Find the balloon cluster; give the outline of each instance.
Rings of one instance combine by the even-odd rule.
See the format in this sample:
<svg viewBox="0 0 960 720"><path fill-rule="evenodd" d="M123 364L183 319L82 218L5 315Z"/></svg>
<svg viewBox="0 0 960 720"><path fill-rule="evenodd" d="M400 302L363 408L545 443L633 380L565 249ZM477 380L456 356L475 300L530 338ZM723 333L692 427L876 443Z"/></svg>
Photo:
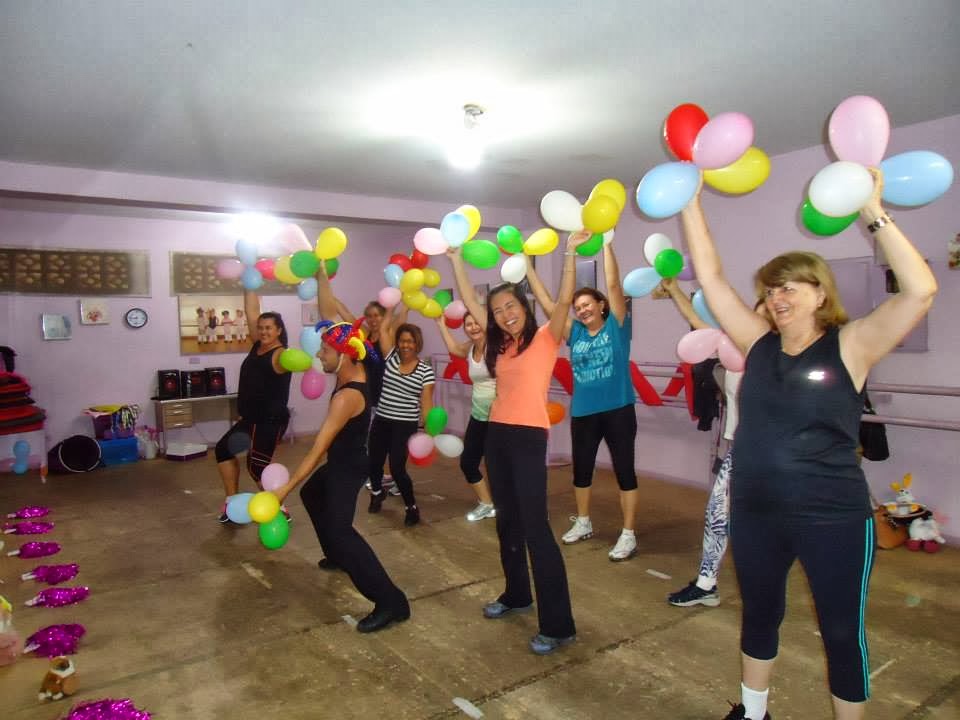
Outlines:
<svg viewBox="0 0 960 720"><path fill-rule="evenodd" d="M422 228L414 236L414 249L409 256L398 253L391 254L384 269L384 278L387 284L378 294L378 301L386 308L391 308L402 302L407 308L421 312L426 318L437 318L441 316L444 308L452 299L452 295L446 291L438 291L431 297L423 290L437 287L442 280L438 271L428 267L430 255L443 254L448 246L440 231L435 228ZM420 248L429 249L429 253Z"/></svg>
<svg viewBox="0 0 960 720"><path fill-rule="evenodd" d="M745 361L744 356L728 336L718 329L712 328L694 330L688 333L677 343L677 356L686 363L695 364L702 362L716 353L722 365L728 370L736 372L743 372Z"/></svg>
<svg viewBox="0 0 960 720"><path fill-rule="evenodd" d="M586 202L581 204L575 196L565 191L555 190L548 192L541 200L540 209L542 217L553 228L569 232L587 230L591 232L591 239L577 247L576 253L588 257L597 254L604 245L612 241L615 227L626 204L626 189L618 180L609 178L597 183L591 191ZM553 251L560 241L551 229L537 230L523 245L524 253L531 255L545 254Z"/></svg>
<svg viewBox="0 0 960 720"><path fill-rule="evenodd" d="M280 501L274 492L289 482L289 472L283 464L271 463L264 468L260 480L262 491L255 493L239 493L227 499L226 514L231 521L240 525L258 522L258 533L262 544L270 550L282 548L289 538L290 531L288 518L281 511Z"/></svg>
<svg viewBox="0 0 960 720"><path fill-rule="evenodd" d="M835 235L853 223L873 192L874 180L866 168L879 166L884 176L883 201L909 208L931 202L945 193L953 181L953 167L944 157L929 151L905 152L882 161L888 145L890 130L889 118L882 104L873 97L859 95L847 98L834 109L828 124L829 143L838 160L819 171L811 181L807 199L801 207L801 219L805 227L815 234L823 236Z"/></svg>
<svg viewBox="0 0 960 720"><path fill-rule="evenodd" d="M445 409L439 406L435 406L428 412L424 425L424 432L417 432L408 439L408 452L412 463L419 466L429 466L434 460L438 452L447 457L458 457L463 451L463 441L455 435L444 433L448 419L448 415Z"/></svg>
<svg viewBox="0 0 960 720"><path fill-rule="evenodd" d="M301 300L308 301L316 297L318 288L315 276L323 262L326 274L332 279L340 266L338 258L348 244L347 235L338 227L328 227L317 236L316 247L312 246L301 228L293 223L281 226L277 232L262 244L252 237L244 236L237 240L235 250L238 259L226 258L217 263L216 274L220 279L239 279L245 290L255 290L262 286L265 280L276 280L287 285L297 285L297 293ZM286 252L278 257L263 257L265 250L274 252L279 248Z"/></svg>
<svg viewBox="0 0 960 720"><path fill-rule="evenodd" d="M644 255L651 267L636 268L627 274L623 281L624 292L634 297L644 297L656 288L664 278L693 279L689 258L675 249L669 237L662 233L653 233L644 241Z"/></svg>
<svg viewBox="0 0 960 720"><path fill-rule="evenodd" d="M754 146L754 126L749 117L740 112L725 112L710 118L698 105L687 103L674 107L664 122L663 134L666 145L679 161L658 165L645 174L637 187L636 200L641 211L653 218L666 218L678 213L690 202L699 185L701 170L706 184L724 193L737 195L751 192L764 183L770 174L770 160L764 151Z"/></svg>

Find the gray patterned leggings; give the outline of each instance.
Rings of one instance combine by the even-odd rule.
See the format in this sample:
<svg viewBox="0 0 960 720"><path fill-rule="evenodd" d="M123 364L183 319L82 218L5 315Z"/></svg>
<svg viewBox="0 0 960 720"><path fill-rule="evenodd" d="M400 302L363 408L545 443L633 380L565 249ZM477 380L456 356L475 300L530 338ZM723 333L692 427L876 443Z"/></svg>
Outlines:
<svg viewBox="0 0 960 720"><path fill-rule="evenodd" d="M720 564L727 548L729 525L729 483L732 467L732 451L728 451L715 478L706 508L701 561L698 577L701 585L712 586L716 584Z"/></svg>

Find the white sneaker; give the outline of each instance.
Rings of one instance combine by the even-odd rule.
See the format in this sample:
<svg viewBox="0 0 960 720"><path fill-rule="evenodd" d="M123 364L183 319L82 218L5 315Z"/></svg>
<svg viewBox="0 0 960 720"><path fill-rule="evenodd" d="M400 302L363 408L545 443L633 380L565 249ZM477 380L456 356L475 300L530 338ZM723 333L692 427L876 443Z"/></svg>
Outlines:
<svg viewBox="0 0 960 720"><path fill-rule="evenodd" d="M496 511L494 505L480 502L475 508L466 514L466 519L470 522L476 522L485 518L496 518Z"/></svg>
<svg viewBox="0 0 960 720"><path fill-rule="evenodd" d="M574 523L571 529L561 537L564 544L571 544L591 538L593 534L592 523L589 518L582 518L575 516L569 516Z"/></svg>
<svg viewBox="0 0 960 720"><path fill-rule="evenodd" d="M615 546L609 551L608 556L611 561L616 562L627 560L636 554L637 550L637 546L635 534L629 534L622 532Z"/></svg>

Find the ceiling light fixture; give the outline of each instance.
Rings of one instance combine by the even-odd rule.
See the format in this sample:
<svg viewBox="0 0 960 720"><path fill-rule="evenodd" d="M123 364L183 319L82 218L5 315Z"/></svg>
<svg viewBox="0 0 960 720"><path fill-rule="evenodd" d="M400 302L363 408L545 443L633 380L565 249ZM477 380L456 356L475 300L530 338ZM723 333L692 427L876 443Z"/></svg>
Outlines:
<svg viewBox="0 0 960 720"><path fill-rule="evenodd" d="M484 150L482 133L479 127L484 111L482 107L473 103L464 105L463 110L463 127L453 134L447 148L447 155L449 163L455 168L467 170L476 168L482 160Z"/></svg>

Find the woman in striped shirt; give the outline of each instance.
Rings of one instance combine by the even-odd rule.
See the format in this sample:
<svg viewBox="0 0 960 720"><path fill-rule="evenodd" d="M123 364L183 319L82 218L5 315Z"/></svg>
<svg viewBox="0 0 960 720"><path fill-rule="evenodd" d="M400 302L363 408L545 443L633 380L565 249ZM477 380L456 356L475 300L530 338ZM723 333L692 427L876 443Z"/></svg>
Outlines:
<svg viewBox="0 0 960 720"><path fill-rule="evenodd" d="M369 442L371 496L368 512L379 513L385 496L382 488L384 460L389 457L390 472L400 491L406 507L404 524L408 526L416 525L420 518L410 477L406 469L408 440L425 421L426 416L432 408L435 377L432 366L418 357L424 344L419 326L405 323L396 328L396 345L386 357L381 395L370 431Z"/></svg>

